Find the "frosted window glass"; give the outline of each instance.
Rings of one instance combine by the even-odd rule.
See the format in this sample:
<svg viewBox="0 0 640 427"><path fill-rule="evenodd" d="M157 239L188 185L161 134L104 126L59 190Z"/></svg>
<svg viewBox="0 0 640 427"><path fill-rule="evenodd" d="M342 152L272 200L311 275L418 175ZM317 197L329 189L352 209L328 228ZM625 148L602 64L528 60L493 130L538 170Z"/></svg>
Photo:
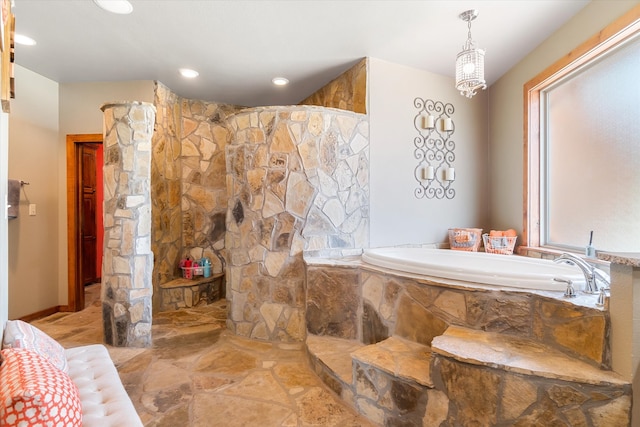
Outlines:
<svg viewBox="0 0 640 427"><path fill-rule="evenodd" d="M547 246L582 248L588 243L590 229L594 231L594 245L597 250L640 252L640 39L636 39L546 92L547 120L546 147L546 214L542 213L544 234L541 238Z"/></svg>

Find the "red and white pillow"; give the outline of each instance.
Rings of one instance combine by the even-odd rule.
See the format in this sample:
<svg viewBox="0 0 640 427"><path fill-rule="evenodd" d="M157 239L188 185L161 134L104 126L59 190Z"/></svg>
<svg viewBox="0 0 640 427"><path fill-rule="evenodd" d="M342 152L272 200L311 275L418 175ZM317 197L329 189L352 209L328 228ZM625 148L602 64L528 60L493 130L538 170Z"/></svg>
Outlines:
<svg viewBox="0 0 640 427"><path fill-rule="evenodd" d="M37 328L25 322L18 320L8 320L6 323L2 345L2 349L13 348L29 349L45 357L55 366L66 373L68 372L68 366L63 347L59 343Z"/></svg>
<svg viewBox="0 0 640 427"><path fill-rule="evenodd" d="M18 426L33 426L78 427L82 426L82 410L77 386L66 373L56 367L45 357L31 350L15 348L1 350L2 362L0 369L0 425L9 427Z"/></svg>

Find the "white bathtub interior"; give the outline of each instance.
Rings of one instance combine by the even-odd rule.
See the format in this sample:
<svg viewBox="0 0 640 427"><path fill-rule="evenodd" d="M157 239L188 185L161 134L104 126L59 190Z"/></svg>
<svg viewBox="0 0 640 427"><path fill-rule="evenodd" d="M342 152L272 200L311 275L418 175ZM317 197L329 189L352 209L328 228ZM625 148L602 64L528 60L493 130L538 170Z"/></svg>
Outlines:
<svg viewBox="0 0 640 427"><path fill-rule="evenodd" d="M490 285L548 291L566 291L566 284L553 279L557 278L571 280L576 290L583 290L585 281L584 276L577 267L564 264L557 264L552 261L515 255L490 254L482 252L469 252L423 247L387 247L381 248L365 249L361 259L366 263L377 266L405 272L433 277Z"/></svg>

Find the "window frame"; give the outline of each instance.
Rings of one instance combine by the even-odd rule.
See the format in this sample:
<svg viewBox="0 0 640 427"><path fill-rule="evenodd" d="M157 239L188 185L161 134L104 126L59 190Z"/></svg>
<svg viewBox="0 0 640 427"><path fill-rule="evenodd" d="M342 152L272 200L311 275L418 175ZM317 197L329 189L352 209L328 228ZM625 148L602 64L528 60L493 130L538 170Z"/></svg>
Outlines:
<svg viewBox="0 0 640 427"><path fill-rule="evenodd" d="M541 113L542 102L544 102L543 91L590 62L597 59L600 55L614 48L640 33L640 6L635 6L629 11L526 83L523 89L524 112L523 123L524 127L523 186L523 249L535 249L544 252L558 252L557 247L549 246L541 246L541 222L543 218L541 210L541 161L542 161L540 148L544 136L541 131L541 126L546 119Z"/></svg>

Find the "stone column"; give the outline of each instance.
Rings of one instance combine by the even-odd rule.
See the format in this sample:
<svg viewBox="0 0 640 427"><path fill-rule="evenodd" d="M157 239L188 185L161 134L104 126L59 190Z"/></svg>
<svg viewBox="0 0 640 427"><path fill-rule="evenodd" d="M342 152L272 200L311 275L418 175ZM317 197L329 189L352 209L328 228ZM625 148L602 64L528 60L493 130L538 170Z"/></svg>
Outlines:
<svg viewBox="0 0 640 427"><path fill-rule="evenodd" d="M123 347L151 347L153 254L150 247L151 215L150 181L151 143L154 128L155 108L152 104L140 102L116 102L103 104L100 109L104 112L104 246L102 278L102 298L104 337L106 344Z"/></svg>

